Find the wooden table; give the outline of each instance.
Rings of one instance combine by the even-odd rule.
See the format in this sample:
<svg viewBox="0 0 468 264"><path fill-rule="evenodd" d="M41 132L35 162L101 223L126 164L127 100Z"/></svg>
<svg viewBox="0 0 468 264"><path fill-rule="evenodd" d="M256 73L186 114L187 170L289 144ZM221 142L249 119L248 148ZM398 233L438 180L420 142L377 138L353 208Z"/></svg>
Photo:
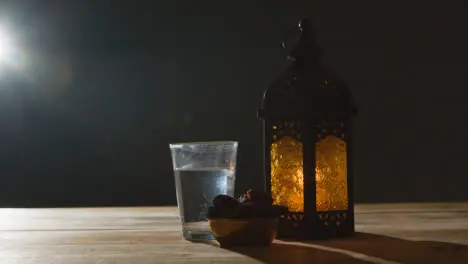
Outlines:
<svg viewBox="0 0 468 264"><path fill-rule="evenodd" d="M389 264L394 263L468 263L468 203L459 204L380 204L356 205L356 226L358 233L352 238L301 243L278 241L269 249L238 249L234 251L225 250L212 245L196 244L181 240L176 208L172 207L142 208L91 208L69 209L0 209L0 264L75 264L94 263L98 264L123 263L135 264L174 263L363 263Z"/></svg>

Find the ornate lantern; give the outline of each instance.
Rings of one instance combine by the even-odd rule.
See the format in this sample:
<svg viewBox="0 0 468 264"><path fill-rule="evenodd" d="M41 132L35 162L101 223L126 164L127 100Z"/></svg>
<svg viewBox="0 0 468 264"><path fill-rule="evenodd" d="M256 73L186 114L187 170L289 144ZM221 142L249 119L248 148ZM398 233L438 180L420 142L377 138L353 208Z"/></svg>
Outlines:
<svg viewBox="0 0 468 264"><path fill-rule="evenodd" d="M303 19L294 30L299 33L298 41L288 56L293 61L290 67L264 92L262 108L258 110L258 116L263 122L265 171L266 175L266 191L271 194L276 204L287 206L289 211L281 217L278 233L278 237L313 238L320 238L346 235L354 233L353 176L353 167L351 153L351 117L357 114L348 87L321 63L321 50L316 44L311 22ZM283 41L283 47L287 48Z"/></svg>

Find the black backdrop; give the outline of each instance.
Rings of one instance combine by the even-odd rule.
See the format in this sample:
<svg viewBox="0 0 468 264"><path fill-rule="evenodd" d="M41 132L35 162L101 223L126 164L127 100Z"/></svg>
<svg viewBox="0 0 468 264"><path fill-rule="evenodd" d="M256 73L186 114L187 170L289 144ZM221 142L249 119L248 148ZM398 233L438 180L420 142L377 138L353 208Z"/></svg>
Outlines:
<svg viewBox="0 0 468 264"><path fill-rule="evenodd" d="M325 62L347 81L353 90L361 112L355 123L356 201L425 201L468 200L466 169L468 127L466 123L467 82L466 23L463 1L415 4L402 1L385 3L372 1L204 1L166 1L171 3L134 1L13 1L2 6L0 13L16 37L30 49L28 60L32 65L23 69L3 69L0 81L0 206L156 205L176 203L168 143L173 141L238 140L240 145L237 178L237 191L262 184L261 129L256 113L262 92L287 64L279 45L285 31L305 16L314 18L320 43L326 50Z"/></svg>

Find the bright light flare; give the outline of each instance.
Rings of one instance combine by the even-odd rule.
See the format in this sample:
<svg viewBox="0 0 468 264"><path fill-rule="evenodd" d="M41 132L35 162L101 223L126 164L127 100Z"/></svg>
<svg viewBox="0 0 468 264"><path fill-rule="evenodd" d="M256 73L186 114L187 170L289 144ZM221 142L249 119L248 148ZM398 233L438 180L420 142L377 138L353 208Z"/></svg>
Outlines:
<svg viewBox="0 0 468 264"><path fill-rule="evenodd" d="M0 29L0 62L4 62L8 60L12 54L13 52L13 48L14 48L10 37L8 33L4 30Z"/></svg>
<svg viewBox="0 0 468 264"><path fill-rule="evenodd" d="M73 70L70 59L62 54L40 54L34 53L34 50L29 50L14 34L13 30L0 26L0 80L5 78L8 74L5 73L14 73L15 76L20 76L29 81L49 87L67 87L71 82Z"/></svg>
<svg viewBox="0 0 468 264"><path fill-rule="evenodd" d="M24 70L26 65L27 60L26 59L24 50L17 46L17 44L10 32L4 28L0 26L0 70L5 67L18 70Z"/></svg>

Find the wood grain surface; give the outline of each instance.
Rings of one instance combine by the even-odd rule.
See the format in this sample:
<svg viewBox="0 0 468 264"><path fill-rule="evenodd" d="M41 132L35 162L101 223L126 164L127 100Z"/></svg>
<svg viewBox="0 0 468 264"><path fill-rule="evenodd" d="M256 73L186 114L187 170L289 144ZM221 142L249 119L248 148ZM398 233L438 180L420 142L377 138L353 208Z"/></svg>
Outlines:
<svg viewBox="0 0 468 264"><path fill-rule="evenodd" d="M133 264L160 263L375 263L379 264L402 263L468 263L468 203L452 204L368 204L356 206L356 228L358 232L354 237L303 243L291 241L276 241L271 248L259 249L239 248L232 250L219 249L216 244L192 243L181 239L180 226L175 207L39 209L0 209L0 264L82 264L87 263L106 264L129 263Z"/></svg>

